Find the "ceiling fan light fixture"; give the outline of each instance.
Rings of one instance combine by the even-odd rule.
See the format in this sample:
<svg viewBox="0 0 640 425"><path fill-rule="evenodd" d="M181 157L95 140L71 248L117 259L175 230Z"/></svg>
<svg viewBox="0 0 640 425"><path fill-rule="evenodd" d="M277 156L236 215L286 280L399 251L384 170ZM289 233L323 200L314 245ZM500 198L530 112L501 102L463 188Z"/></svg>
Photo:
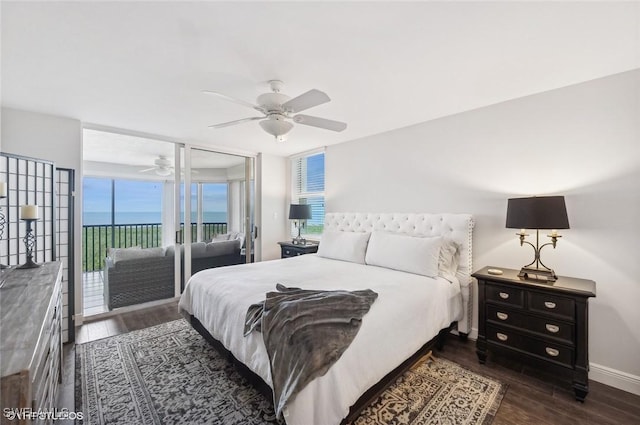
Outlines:
<svg viewBox="0 0 640 425"><path fill-rule="evenodd" d="M259 124L265 132L275 137L278 142L286 141L286 135L295 125L289 121L293 119L295 123L318 128L339 132L346 129L346 123L313 116L298 114L301 112L316 106L327 103L331 100L327 94L317 89L312 89L296 97L292 98L280 92L284 84L279 80L270 80L269 84L272 92L259 95L255 104L231 97L227 95L206 89L202 92L245 106L262 113L265 117L251 117L210 125L211 128L222 128L250 121L260 120Z"/></svg>
<svg viewBox="0 0 640 425"><path fill-rule="evenodd" d="M163 177L171 175L172 172L170 168L157 168L155 171L155 173L159 176L163 176Z"/></svg>
<svg viewBox="0 0 640 425"><path fill-rule="evenodd" d="M163 155L159 155L157 159L154 160L154 164L160 168L166 168L171 166L171 162L167 157Z"/></svg>
<svg viewBox="0 0 640 425"><path fill-rule="evenodd" d="M268 133L276 137L285 135L293 128L293 124L287 121L281 119L273 118L268 118L270 119L260 121L259 123L263 130Z"/></svg>
<svg viewBox="0 0 640 425"><path fill-rule="evenodd" d="M290 97L281 93L266 93L257 97L257 104L265 110L270 111L277 111L282 110L281 105L285 103L291 99Z"/></svg>

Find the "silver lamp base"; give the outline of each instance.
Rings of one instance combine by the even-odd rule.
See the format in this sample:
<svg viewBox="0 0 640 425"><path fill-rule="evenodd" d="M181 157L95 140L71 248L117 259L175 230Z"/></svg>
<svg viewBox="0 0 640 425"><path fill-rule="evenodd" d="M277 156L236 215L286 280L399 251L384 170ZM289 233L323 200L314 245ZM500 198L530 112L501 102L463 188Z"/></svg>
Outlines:
<svg viewBox="0 0 640 425"><path fill-rule="evenodd" d="M293 239L292 242L292 244L297 245L306 245L306 241L307 242L305 238L302 238L298 236L298 237Z"/></svg>

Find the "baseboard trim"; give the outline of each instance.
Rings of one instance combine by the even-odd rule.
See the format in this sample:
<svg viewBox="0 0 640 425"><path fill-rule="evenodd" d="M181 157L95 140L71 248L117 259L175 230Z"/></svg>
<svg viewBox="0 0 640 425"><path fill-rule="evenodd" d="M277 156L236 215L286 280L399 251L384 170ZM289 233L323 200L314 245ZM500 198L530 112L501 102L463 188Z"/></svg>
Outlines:
<svg viewBox="0 0 640 425"><path fill-rule="evenodd" d="M478 331L477 328L472 328L470 333L468 335L468 339L475 340L473 341L477 340ZM451 333L457 335L460 333L456 330L452 330Z"/></svg>
<svg viewBox="0 0 640 425"><path fill-rule="evenodd" d="M475 341L476 339L477 341L478 333L478 329L476 328L472 328L470 333L468 337L470 339Z"/></svg>
<svg viewBox="0 0 640 425"><path fill-rule="evenodd" d="M591 363L590 362L589 379L636 395L640 395L640 376L634 375L614 369L599 364ZM477 328L472 328L468 338L472 340L477 340L478 331Z"/></svg>
<svg viewBox="0 0 640 425"><path fill-rule="evenodd" d="M614 369L598 364L590 363L589 379L593 380L636 395L640 395L640 376L634 375Z"/></svg>

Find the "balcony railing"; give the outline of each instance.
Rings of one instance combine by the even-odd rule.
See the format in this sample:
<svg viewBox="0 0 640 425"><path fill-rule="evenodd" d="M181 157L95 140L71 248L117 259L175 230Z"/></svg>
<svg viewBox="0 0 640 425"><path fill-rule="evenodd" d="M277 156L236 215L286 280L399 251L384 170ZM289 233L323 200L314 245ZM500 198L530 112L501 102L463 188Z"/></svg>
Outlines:
<svg viewBox="0 0 640 425"><path fill-rule="evenodd" d="M108 247L123 248L138 246L145 248L158 247L162 245L162 225L158 223L141 223L139 224L93 225L83 226L83 272L97 271L102 270ZM227 223L213 222L202 223L202 241L210 241L215 234L227 233ZM197 240L197 223L191 223L191 235L193 241Z"/></svg>

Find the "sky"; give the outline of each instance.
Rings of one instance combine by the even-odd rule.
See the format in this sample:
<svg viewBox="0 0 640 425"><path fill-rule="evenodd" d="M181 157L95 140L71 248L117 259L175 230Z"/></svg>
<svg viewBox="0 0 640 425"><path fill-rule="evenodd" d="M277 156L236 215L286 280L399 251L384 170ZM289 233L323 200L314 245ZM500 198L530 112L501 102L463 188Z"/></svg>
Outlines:
<svg viewBox="0 0 640 425"><path fill-rule="evenodd" d="M115 180L115 211L121 216L115 220L124 220L120 213L137 213L140 220L140 213L154 213L153 218L148 218L154 222L158 220L158 215L162 210L162 200L163 182L132 180ZM85 215L87 223L100 220L96 223L101 223L110 216L111 206L112 179L107 178L85 177L83 181L83 214L89 214L100 213L105 216L99 219L95 217L92 221ZM221 212L226 214L227 208L227 183L203 183L203 212ZM309 185L306 190L313 192L324 191L324 153L307 157L307 170ZM313 205L313 218L310 223L316 222L321 223L324 216L324 203L322 198L311 198L306 201ZM197 195L196 184L192 184L192 205L195 210ZM311 178L311 176L321 174L321 178Z"/></svg>
<svg viewBox="0 0 640 425"><path fill-rule="evenodd" d="M318 179L308 179L316 182L316 185L309 185L306 190L313 191L324 191L324 160L325 156L323 152L320 154L314 155L307 158L307 175L320 174L322 177Z"/></svg>
<svg viewBox="0 0 640 425"><path fill-rule="evenodd" d="M307 185L306 190L309 192L324 192L324 162L325 156L323 152L319 154L310 156L306 158ZM305 199L305 202L312 205L312 218L308 220L308 224L313 225L318 225L323 224L325 211L324 204L324 197L315 197Z"/></svg>
<svg viewBox="0 0 640 425"><path fill-rule="evenodd" d="M123 212L157 212L162 210L162 182L152 182L125 180L115 180L115 191L116 211ZM98 212L102 213L111 211L111 179L86 177L83 180L83 212L87 213ZM206 183L203 189L203 203L204 211L224 212L227 208L227 183ZM192 204L194 205L197 198L196 185L192 184Z"/></svg>

